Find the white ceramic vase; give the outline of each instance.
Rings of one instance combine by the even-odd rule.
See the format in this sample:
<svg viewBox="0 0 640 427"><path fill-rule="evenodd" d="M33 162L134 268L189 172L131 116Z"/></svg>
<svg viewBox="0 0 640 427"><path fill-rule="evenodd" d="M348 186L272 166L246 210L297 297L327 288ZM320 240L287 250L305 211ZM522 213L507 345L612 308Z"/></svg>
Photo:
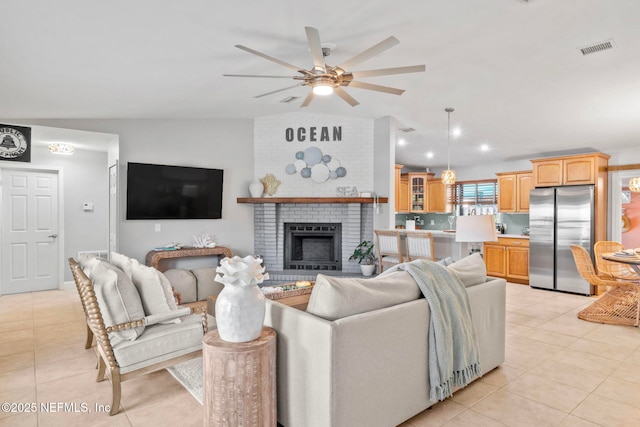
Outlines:
<svg viewBox="0 0 640 427"><path fill-rule="evenodd" d="M249 191L252 197L256 198L262 196L264 191L264 184L260 181L255 181L251 183L249 187Z"/></svg>
<svg viewBox="0 0 640 427"><path fill-rule="evenodd" d="M265 297L257 285L238 286L230 285L225 285L216 300L215 309L217 329L221 339L230 342L248 342L259 338L263 326L265 311Z"/></svg>
<svg viewBox="0 0 640 427"><path fill-rule="evenodd" d="M215 280L225 285L217 297L215 307L215 314L218 333L220 338L225 341L238 343L252 341L260 337L262 330L265 312L265 298L258 285L268 278L268 274L261 265L263 260L250 255L243 258L236 256L222 259L218 268Z"/></svg>

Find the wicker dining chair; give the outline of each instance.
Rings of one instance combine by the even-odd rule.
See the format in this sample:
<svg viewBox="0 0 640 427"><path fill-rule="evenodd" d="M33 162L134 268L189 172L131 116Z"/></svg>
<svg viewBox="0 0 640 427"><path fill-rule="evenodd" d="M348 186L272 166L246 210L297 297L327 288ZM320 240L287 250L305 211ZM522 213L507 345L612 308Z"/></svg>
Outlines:
<svg viewBox="0 0 640 427"><path fill-rule="evenodd" d="M622 325L638 326L640 317L640 307L638 303L638 285L632 282L607 279L597 275L589 254L584 247L576 245L570 245L578 271L585 280L596 287L608 287L608 290L593 303L578 313L577 317L583 320L598 323Z"/></svg>
<svg viewBox="0 0 640 427"><path fill-rule="evenodd" d="M402 248L402 244L399 232L395 230L375 230L378 253L378 259L381 273L384 269L384 266L392 266L403 262Z"/></svg>
<svg viewBox="0 0 640 427"><path fill-rule="evenodd" d="M405 231L406 255L406 261L412 261L416 259L426 259L435 261L434 250L434 242L432 233L420 231Z"/></svg>
<svg viewBox="0 0 640 427"><path fill-rule="evenodd" d="M598 275L621 280L636 282L640 283L640 277L626 264L606 260L602 258L602 253L610 253L620 251L625 249L623 245L614 241L600 241L595 243L594 248L594 253Z"/></svg>

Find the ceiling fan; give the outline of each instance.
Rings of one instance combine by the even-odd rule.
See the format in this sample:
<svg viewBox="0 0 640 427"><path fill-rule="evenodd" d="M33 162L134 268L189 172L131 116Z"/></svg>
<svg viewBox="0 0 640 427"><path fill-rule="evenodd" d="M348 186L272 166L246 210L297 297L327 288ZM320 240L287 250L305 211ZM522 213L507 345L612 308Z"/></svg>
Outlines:
<svg viewBox="0 0 640 427"><path fill-rule="evenodd" d="M419 65L360 71L348 71L353 67L385 51L398 44L399 40L392 36L351 58L337 66L330 66L325 63L325 57L330 54L332 48L321 45L318 29L311 27L305 27L309 47L313 60L314 66L308 70L285 62L242 45L234 45L238 48L291 69L302 75L291 76L222 74L227 77L280 78L292 78L301 82L294 85L265 93L254 97L258 98L301 86L308 86L312 88L300 107L305 107L309 105L315 95L326 95L334 93L352 106L360 104L342 88L347 86L399 95L403 94L405 90L363 82L356 80L360 78L409 73L425 71L425 65Z"/></svg>

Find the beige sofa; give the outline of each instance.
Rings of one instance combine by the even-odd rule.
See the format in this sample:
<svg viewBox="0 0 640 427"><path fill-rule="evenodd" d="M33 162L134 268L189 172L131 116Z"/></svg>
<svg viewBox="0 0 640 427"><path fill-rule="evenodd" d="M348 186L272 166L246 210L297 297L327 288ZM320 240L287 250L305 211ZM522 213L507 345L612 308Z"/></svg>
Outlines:
<svg viewBox="0 0 640 427"><path fill-rule="evenodd" d="M270 300L266 302L265 325L272 327L278 332L277 349L278 421L286 427L376 427L396 426L436 403L429 400L428 347L428 334L430 311L427 301L422 297L409 301L370 311L330 320ZM479 346L480 363L483 375L503 363L505 351L505 300L506 280L484 277L481 283L466 287ZM353 302L359 301L357 297L345 296Z"/></svg>
<svg viewBox="0 0 640 427"><path fill-rule="evenodd" d="M184 269L170 269L165 271L164 274L180 297L180 304L192 303L198 301L206 301L209 296L216 295L223 289L224 285L215 281L216 271L216 267L200 267L202 268Z"/></svg>

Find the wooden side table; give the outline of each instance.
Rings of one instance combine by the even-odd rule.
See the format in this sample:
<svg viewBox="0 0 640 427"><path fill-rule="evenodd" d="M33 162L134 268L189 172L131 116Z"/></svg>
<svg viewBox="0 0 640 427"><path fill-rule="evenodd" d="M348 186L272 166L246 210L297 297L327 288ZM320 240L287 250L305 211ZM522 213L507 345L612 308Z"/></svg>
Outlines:
<svg viewBox="0 0 640 427"><path fill-rule="evenodd" d="M204 404L204 426L212 426L273 427L277 425L276 408L276 332L272 328L263 327L261 336L254 341L242 343L234 343L223 341L215 330L206 334L203 339Z"/></svg>

